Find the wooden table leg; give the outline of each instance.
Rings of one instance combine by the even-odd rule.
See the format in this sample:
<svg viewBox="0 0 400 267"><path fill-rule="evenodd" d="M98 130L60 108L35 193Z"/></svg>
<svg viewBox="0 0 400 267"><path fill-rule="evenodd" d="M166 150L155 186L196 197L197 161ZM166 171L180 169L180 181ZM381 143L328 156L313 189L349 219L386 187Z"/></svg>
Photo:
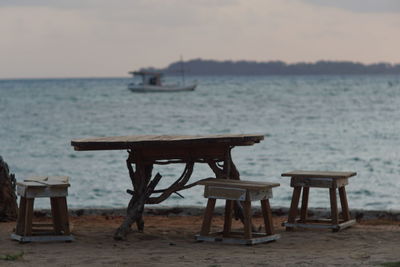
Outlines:
<svg viewBox="0 0 400 267"><path fill-rule="evenodd" d="M204 214L202 226L200 234L204 236L208 235L210 231L212 218L213 216L213 212L215 207L216 199L214 198L208 198L207 206Z"/></svg>
<svg viewBox="0 0 400 267"><path fill-rule="evenodd" d="M147 189L148 191L148 186L151 179L152 174L153 164L148 164L136 163L136 173L138 174L136 178L137 181L135 181L138 185L136 190L138 190L139 194L139 195L144 194L146 194ZM139 232L143 232L144 230L144 220L143 218L144 206L148 197L146 197L144 201L140 206L137 211L137 214L135 222L136 222L137 228Z"/></svg>
<svg viewBox="0 0 400 267"><path fill-rule="evenodd" d="M274 234L273 224L272 217L272 212L270 206L269 199L264 199L262 200L261 201L261 207L264 220L265 230L267 235L271 235Z"/></svg>
<svg viewBox="0 0 400 267"><path fill-rule="evenodd" d="M309 196L309 187L303 187L302 198L301 210L300 214L300 218L302 223L306 223L307 217L308 202Z"/></svg>
<svg viewBox="0 0 400 267"><path fill-rule="evenodd" d="M298 211L297 211L302 187L298 186L295 186L293 190L292 201L291 199L291 204L288 217L288 223L292 223L291 224L295 223L296 218L297 214ZM286 227L286 230L289 231L293 229L293 227Z"/></svg>
<svg viewBox="0 0 400 267"><path fill-rule="evenodd" d="M130 230L132 224L135 222L137 223L139 231L143 231L144 224L143 220L143 216L144 206L147 200L153 192L155 187L158 183L161 178L161 174L157 174L151 181L151 172L154 165L140 162L136 162L136 171L134 172L131 166L131 163L128 157L127 164L128 168L134 189L134 193L130 202L127 209L127 214L123 222L120 226L116 231L114 235L114 239L118 240L122 240L126 239L126 236Z"/></svg>
<svg viewBox="0 0 400 267"><path fill-rule="evenodd" d="M351 219L349 209L347 200L347 196L346 191L344 186L343 186L339 188L339 193L341 204L342 209L342 213L344 221L348 221Z"/></svg>
<svg viewBox="0 0 400 267"><path fill-rule="evenodd" d="M338 214L337 201L336 192L336 188L329 188L330 196L331 211L332 225L338 225ZM333 229L333 231L338 231L335 229Z"/></svg>

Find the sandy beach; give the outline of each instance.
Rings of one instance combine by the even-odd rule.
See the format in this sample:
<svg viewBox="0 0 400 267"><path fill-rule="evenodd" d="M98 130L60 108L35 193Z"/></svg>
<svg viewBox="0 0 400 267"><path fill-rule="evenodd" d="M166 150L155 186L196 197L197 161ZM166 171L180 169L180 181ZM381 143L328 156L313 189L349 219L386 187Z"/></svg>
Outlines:
<svg viewBox="0 0 400 267"><path fill-rule="evenodd" d="M115 230L121 222L124 217L104 214L95 215L71 216L72 231L76 240L70 243L29 243L23 244L10 240L9 236L15 226L15 222L0 223L0 255L20 255L14 260L10 261L0 260L0 266L210 266L363 266L375 266L390 262L399 264L400 258L400 222L386 219L375 219L363 220L351 228L336 233L326 230L297 230L293 232L286 232L280 224L287 218L274 216L274 225L277 233L281 234L281 239L275 242L252 246L232 245L194 241L194 235L200 230L202 216L161 215L153 216L149 215L145 216L145 233L139 233L134 230L128 236L127 241L113 241L113 235ZM214 229L218 230L223 224L223 216L215 216L213 222ZM258 216L253 220L256 226L262 225L262 219ZM49 217L35 218L40 221L49 221ZM240 224L235 221L234 227L240 228Z"/></svg>

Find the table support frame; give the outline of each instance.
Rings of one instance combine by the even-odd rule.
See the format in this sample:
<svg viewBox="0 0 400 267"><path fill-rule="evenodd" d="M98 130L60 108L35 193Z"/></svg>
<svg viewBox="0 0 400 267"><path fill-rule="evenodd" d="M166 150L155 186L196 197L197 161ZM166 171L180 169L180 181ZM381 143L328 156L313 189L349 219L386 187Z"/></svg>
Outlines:
<svg viewBox="0 0 400 267"><path fill-rule="evenodd" d="M187 184L192 174L195 163L207 163L218 179L229 179L240 180L240 174L232 160L231 152L232 146L222 146L217 148L212 152L204 151L202 156L192 156L190 150L185 151L180 157L175 158L173 153L169 156L162 155L163 161L154 156L154 150L150 156L147 150L142 149L128 150L129 155L126 162L132 184L133 190L127 190L132 196L127 209L126 217L114 234L114 239L119 240L125 240L127 235L131 230L132 224L136 223L139 232L143 232L144 228L143 212L145 204L156 204L160 203L166 199L172 194L182 190L190 188L198 184L196 183ZM158 172L152 180L153 164L163 165L181 163L187 164L181 176L168 188L159 190L155 189L162 176ZM241 219L244 223L243 209L240 201L234 203L234 211L235 219ZM152 193L161 193L156 197L152 197ZM165 156L169 159L164 160Z"/></svg>

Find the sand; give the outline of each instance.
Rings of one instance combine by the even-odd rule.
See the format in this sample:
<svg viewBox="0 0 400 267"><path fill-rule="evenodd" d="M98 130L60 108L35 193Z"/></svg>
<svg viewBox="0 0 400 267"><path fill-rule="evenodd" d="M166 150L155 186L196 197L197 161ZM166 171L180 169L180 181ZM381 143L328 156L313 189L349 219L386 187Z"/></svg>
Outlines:
<svg viewBox="0 0 400 267"><path fill-rule="evenodd" d="M128 236L127 241L113 241L113 233L122 220L122 216L98 215L71 216L72 231L76 240L70 243L29 243L23 244L10 240L9 236L15 226L14 222L0 223L0 255L24 253L21 258L11 261L0 260L0 266L206 266L210 267L225 266L374 266L389 262L400 262L400 222L388 220L365 220L350 228L337 233L326 230L297 230L293 232L286 232L280 224L286 218L282 217L274 217L275 230L281 235L281 239L275 242L251 246L201 242L195 242L193 236L200 228L202 217L198 216L145 216L145 233L139 233L134 230ZM213 221L213 226L217 231L222 225L222 216L216 216ZM257 226L262 224L262 218L255 218L254 222ZM239 223L235 222L233 227L240 227ZM50 220L47 218L38 218L42 221Z"/></svg>

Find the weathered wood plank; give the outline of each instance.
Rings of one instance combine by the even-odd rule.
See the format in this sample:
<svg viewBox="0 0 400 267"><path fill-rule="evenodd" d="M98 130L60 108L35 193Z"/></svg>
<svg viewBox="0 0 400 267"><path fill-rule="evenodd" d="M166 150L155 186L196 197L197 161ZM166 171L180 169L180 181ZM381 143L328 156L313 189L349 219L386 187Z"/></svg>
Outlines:
<svg viewBox="0 0 400 267"><path fill-rule="evenodd" d="M346 221L350 220L351 219L348 204L346 191L344 186L339 188L339 194L341 203L343 219Z"/></svg>
<svg viewBox="0 0 400 267"><path fill-rule="evenodd" d="M61 211L60 210L60 206L58 205L58 201L56 197L51 197L50 200L51 205L51 209L53 224L55 234L60 235L63 229L62 226L62 219L60 215Z"/></svg>
<svg viewBox="0 0 400 267"><path fill-rule="evenodd" d="M264 199L266 200L261 200L261 204L262 212L264 220L265 230L267 235L273 235L274 233L272 217L272 213L269 201L268 199Z"/></svg>
<svg viewBox="0 0 400 267"><path fill-rule="evenodd" d="M316 178L330 178L334 179L347 178L354 176L358 173L354 172L342 172L322 171L312 171L296 170L294 171L289 172L285 173L282 173L281 176L291 177L295 177Z"/></svg>
<svg viewBox="0 0 400 267"><path fill-rule="evenodd" d="M16 230L16 234L20 235L24 235L25 225L26 204L26 198L22 196L20 198L20 205L18 211L17 223Z"/></svg>
<svg viewBox="0 0 400 267"><path fill-rule="evenodd" d="M227 244L253 245L257 244L270 242L278 240L281 236L278 234L271 235L267 235L259 233L252 233L253 238L249 239L243 239L241 236L244 234L239 232L238 233L234 232L230 232L235 236L233 237L226 237L222 236L220 232L216 232L218 233L213 233L207 236L197 235L195 237L197 241L215 242L219 242Z"/></svg>
<svg viewBox="0 0 400 267"><path fill-rule="evenodd" d="M331 224L331 220L325 220L321 219L319 220L309 220L308 219L306 223L304 223L299 220L293 223L285 222L282 224L286 227L294 228L295 227L303 228L316 229L333 229L335 232L349 227L355 224L357 220L351 220L343 222L341 222L335 225Z"/></svg>
<svg viewBox="0 0 400 267"><path fill-rule="evenodd" d="M221 145L217 144L213 146L207 146L195 144L191 145L174 145L168 144L170 145L151 145L144 147L133 147L134 151L132 159L132 163L135 163L143 159L147 161L165 160L178 159L185 160L189 159L198 160L216 160L223 161L225 157L226 152L230 147L227 145ZM136 153L140 155L140 157L135 157Z"/></svg>
<svg viewBox="0 0 400 267"><path fill-rule="evenodd" d="M332 225L337 225L339 220L338 216L337 199L336 192L336 188L329 188L330 195L331 211Z"/></svg>
<svg viewBox="0 0 400 267"><path fill-rule="evenodd" d="M234 201L230 200L226 200L225 211L224 217L224 221L223 236L226 237L228 236L231 231L232 225L232 214L234 205Z"/></svg>
<svg viewBox="0 0 400 267"><path fill-rule="evenodd" d="M295 188L294 186L292 197L291 204L288 216L288 223L293 223L295 222L298 210L298 206L302 188L300 186L296 186ZM286 231L287 229L289 231L293 229L290 227L286 227Z"/></svg>
<svg viewBox="0 0 400 267"><path fill-rule="evenodd" d="M252 237L252 214L251 205L251 201L244 201L242 202L244 214L244 238L247 239L251 239Z"/></svg>
<svg viewBox="0 0 400 267"><path fill-rule="evenodd" d="M164 135L144 135L126 136L104 137L100 137L77 139L72 140L71 143L75 150L108 150L131 149L136 147L151 146L177 145L210 144L226 144L234 146L243 146L252 145L259 142L264 139L264 135L258 135L245 134L241 135Z"/></svg>
<svg viewBox="0 0 400 267"><path fill-rule="evenodd" d="M34 199L32 198L27 198L25 199L26 203L25 211L25 215L24 220L25 218L24 227L24 236L31 236L32 234L32 221L33 215Z"/></svg>
<svg viewBox="0 0 400 267"><path fill-rule="evenodd" d="M37 184L40 184L50 186L61 186L59 187L66 186L70 186L69 181L69 177L67 176L33 176L23 180L32 186L41 186ZM33 183L28 183L31 182Z"/></svg>
<svg viewBox="0 0 400 267"><path fill-rule="evenodd" d="M203 217L203 221L201 231L201 235L205 236L209 234L211 226L212 216L213 218L213 212L215 207L216 199L214 198L209 198L208 200L206 209Z"/></svg>
<svg viewBox="0 0 400 267"><path fill-rule="evenodd" d="M301 210L300 215L301 221L304 222L307 220L308 201L309 197L309 187L303 187L302 198Z"/></svg>
<svg viewBox="0 0 400 267"><path fill-rule="evenodd" d="M280 183L260 182L242 180L222 179L211 178L207 178L209 179L204 179L198 182L199 185L214 186L227 187L252 190L258 190L269 189L271 188L280 186Z"/></svg>
<svg viewBox="0 0 400 267"><path fill-rule="evenodd" d="M219 187L213 186L205 186L204 195L205 198L213 198L229 200L238 200L242 201L246 200L246 189L234 188Z"/></svg>

